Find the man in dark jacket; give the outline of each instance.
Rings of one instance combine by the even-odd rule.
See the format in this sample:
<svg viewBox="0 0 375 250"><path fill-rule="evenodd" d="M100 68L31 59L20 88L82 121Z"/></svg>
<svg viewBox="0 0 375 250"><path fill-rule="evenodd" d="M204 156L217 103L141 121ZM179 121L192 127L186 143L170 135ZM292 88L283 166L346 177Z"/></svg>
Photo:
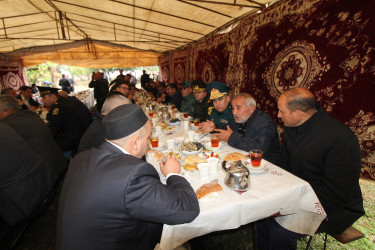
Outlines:
<svg viewBox="0 0 375 250"><path fill-rule="evenodd" d="M86 130L81 138L80 143L78 149L78 153L92 148L94 147L98 148L105 140L105 133L104 128L102 124L102 118L112 110L120 105L131 104L131 101L119 92L113 92L113 94L107 97L103 105L101 114L97 114L98 117L91 124Z"/></svg>
<svg viewBox="0 0 375 250"><path fill-rule="evenodd" d="M209 99L209 97L206 91L206 84L202 81L198 80L194 80L192 83L193 87L193 91L195 98L195 102L193 106L194 107L193 118L197 118L200 119L200 122L205 122L209 117L208 110L211 106L212 108L212 103Z"/></svg>
<svg viewBox="0 0 375 250"><path fill-rule="evenodd" d="M29 109L34 111L35 110L40 106L40 104L32 98L32 88L28 86L22 86L21 89L21 94L16 97L18 99L23 101L22 109Z"/></svg>
<svg viewBox="0 0 375 250"><path fill-rule="evenodd" d="M159 175L154 167L141 159L145 154L151 131L151 124L141 107L135 104L130 104L117 107L104 117L102 122L106 132L106 141L98 148L93 148L78 154L72 161L64 181L59 203L57 229L57 249L107 249L153 249L160 240L163 224L171 225L191 222L199 213L199 204L194 191L186 179L179 175L180 169L180 162L171 154L160 166L161 171L167 178L166 185L161 183Z"/></svg>
<svg viewBox="0 0 375 250"><path fill-rule="evenodd" d="M285 91L278 99L278 117L284 122L283 145L283 168L308 182L314 190L327 215L327 220L323 220L317 232L340 233L349 227L364 214L363 201L359 181L361 165L361 153L358 140L353 132L341 122L328 115L321 107L317 106L313 94L305 88L299 87ZM259 233L258 244L264 247L259 249L277 249L296 249L297 239L304 236L283 228L273 221L267 230L261 222Z"/></svg>
<svg viewBox="0 0 375 250"><path fill-rule="evenodd" d="M10 96L0 96L0 117L1 121L13 128L31 147L35 153L42 157L44 161L46 161L48 167L54 170L56 179L62 175L67 166L67 162L62 153L59 147L56 143L50 131L42 119L33 112L29 110L21 110L16 100Z"/></svg>
<svg viewBox="0 0 375 250"><path fill-rule="evenodd" d="M95 97L97 103L96 106L99 113L105 100L105 99L109 92L108 86L109 86L108 80L106 79L104 79L104 73L100 72L96 72L98 73L92 75L92 80L89 84L89 88L94 88L94 99Z"/></svg>
<svg viewBox="0 0 375 250"><path fill-rule="evenodd" d="M180 110L182 101L182 96L181 92L177 90L177 88L176 84L172 83L166 87L166 92L169 97L169 99L170 103L174 105L178 110Z"/></svg>
<svg viewBox="0 0 375 250"><path fill-rule="evenodd" d="M59 81L59 85L63 88L61 89L69 94L71 93L71 84L69 80L70 79L65 78L65 74L62 74L62 77Z"/></svg>
<svg viewBox="0 0 375 250"><path fill-rule="evenodd" d="M0 198L0 243L1 249L11 249L10 247L18 233L34 218L47 208L52 200L54 187L57 180L57 176L40 154L37 154L30 144L10 126L1 120L0 125Z"/></svg>
<svg viewBox="0 0 375 250"><path fill-rule="evenodd" d="M51 92L42 93L42 101L46 107L49 107L50 109L47 115L48 125L53 136L57 143L60 147L65 157L68 158L71 154L76 152L79 144L80 139L84 131L84 125L80 114L78 110L73 106L65 101L62 97L60 99L57 93Z"/></svg>
<svg viewBox="0 0 375 250"><path fill-rule="evenodd" d="M272 118L261 110L256 109L256 101L250 94L242 93L235 96L232 101L232 110L235 121L227 126L227 130L217 129L219 139L223 141L227 141L230 146L249 152L251 150L257 149L263 151L263 157L274 164L278 165L281 157L281 149L276 125Z"/></svg>

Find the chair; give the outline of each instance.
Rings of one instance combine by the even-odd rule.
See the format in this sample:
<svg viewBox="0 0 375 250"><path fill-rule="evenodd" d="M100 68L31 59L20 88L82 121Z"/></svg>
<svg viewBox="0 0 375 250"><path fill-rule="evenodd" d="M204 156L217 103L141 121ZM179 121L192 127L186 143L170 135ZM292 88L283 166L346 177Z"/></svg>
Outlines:
<svg viewBox="0 0 375 250"><path fill-rule="evenodd" d="M339 234L328 234L331 236L341 243L344 244L360 239L364 237L364 234L353 226L351 226L348 228L343 232ZM314 236L309 236L309 240L308 241L305 249L312 249L310 246L311 241L313 237ZM324 235L324 250L326 249L326 246L328 233L323 233Z"/></svg>

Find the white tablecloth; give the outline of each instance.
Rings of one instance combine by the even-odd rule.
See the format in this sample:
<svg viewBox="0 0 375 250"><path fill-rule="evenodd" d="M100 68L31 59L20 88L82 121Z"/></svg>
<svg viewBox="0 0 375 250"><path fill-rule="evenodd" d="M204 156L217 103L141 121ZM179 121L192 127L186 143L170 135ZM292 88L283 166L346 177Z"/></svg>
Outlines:
<svg viewBox="0 0 375 250"><path fill-rule="evenodd" d="M203 184L209 182L213 179L218 179L219 183L224 188L224 198L206 203L200 201L200 214L193 222L174 226L164 225L160 245L160 249L165 250L172 249L191 239L211 232L238 228L242 225L272 216L278 216L276 219L283 227L298 233L313 235L326 215L323 208L310 185L305 181L272 164L267 161L268 173L250 175L251 186L249 190L240 194L228 188L224 183L225 171L221 169L222 160L219 160L219 174L207 181L200 180L198 171L193 171L185 172L186 179L189 180L194 190L196 190ZM229 146L226 142L221 142L221 147L213 152L220 154L222 159L227 153L233 152L248 153ZM183 138L186 133L181 127L174 134L162 136L160 142L162 146L166 146L166 140L173 138ZM147 159L157 170L161 176L163 182L165 179L161 174L159 166L155 159L149 155ZM208 138L202 140L208 141Z"/></svg>

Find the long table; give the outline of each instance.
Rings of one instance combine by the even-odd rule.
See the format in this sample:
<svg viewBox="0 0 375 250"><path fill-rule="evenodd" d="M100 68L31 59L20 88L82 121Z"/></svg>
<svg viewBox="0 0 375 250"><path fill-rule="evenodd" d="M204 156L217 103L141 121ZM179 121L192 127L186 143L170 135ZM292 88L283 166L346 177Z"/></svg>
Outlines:
<svg viewBox="0 0 375 250"><path fill-rule="evenodd" d="M224 194L222 198L209 202L200 202L200 214L193 222L179 225L164 225L161 239L159 247L163 250L173 249L191 239L202 235L217 231L234 229L246 224L268 217L274 216L278 223L289 230L303 234L313 235L326 215L324 210L313 190L307 182L295 176L273 164L264 160L268 169L267 173L255 174L250 174L251 187L245 192L240 194L226 186L224 182L225 175L225 171L221 169L222 160L226 154L233 152L239 152L245 155L249 153L229 146L226 142L220 142L220 147L212 150L220 155L219 168L218 174L205 181L200 180L198 171L189 171L183 172L184 177L189 181L195 191L202 185L216 178L224 190ZM160 149L166 151L166 141L173 138L180 141L184 139L188 130L179 127L173 132L167 132L160 138ZM165 182L165 177L161 174L159 164L149 153L146 160L153 165L161 177L161 181ZM208 142L208 137L199 139L197 134L196 141Z"/></svg>

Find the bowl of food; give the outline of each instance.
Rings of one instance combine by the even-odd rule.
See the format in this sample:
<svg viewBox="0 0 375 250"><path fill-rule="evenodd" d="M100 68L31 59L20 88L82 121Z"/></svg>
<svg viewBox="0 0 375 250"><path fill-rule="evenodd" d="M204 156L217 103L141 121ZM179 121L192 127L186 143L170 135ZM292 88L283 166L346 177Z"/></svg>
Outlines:
<svg viewBox="0 0 375 250"><path fill-rule="evenodd" d="M178 147L179 151L184 155L193 155L197 154L202 150L203 146L204 145L198 142L193 142L189 141L187 142L181 143Z"/></svg>
<svg viewBox="0 0 375 250"><path fill-rule="evenodd" d="M181 122L181 120L177 118L173 118L175 119L172 119L168 121L168 125L172 126L176 126L180 124Z"/></svg>

